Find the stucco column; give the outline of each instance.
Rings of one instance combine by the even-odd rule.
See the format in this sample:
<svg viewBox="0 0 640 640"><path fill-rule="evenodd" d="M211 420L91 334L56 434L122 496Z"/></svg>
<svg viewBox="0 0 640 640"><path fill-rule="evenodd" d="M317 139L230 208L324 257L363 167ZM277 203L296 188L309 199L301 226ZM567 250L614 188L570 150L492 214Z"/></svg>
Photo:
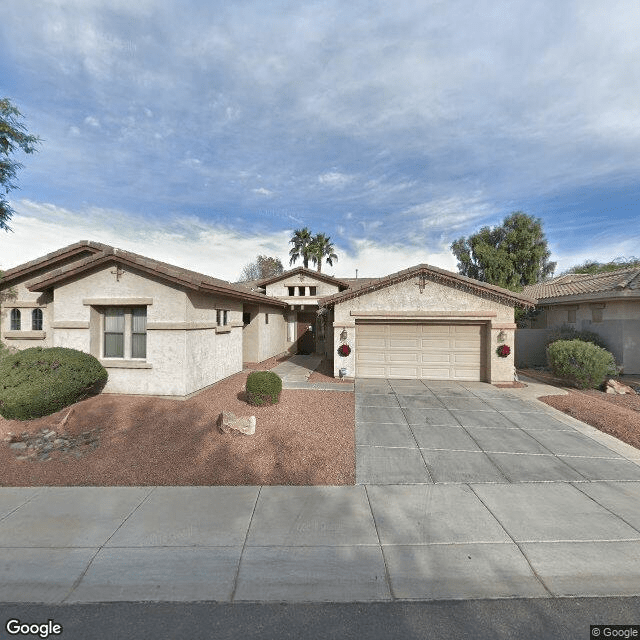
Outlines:
<svg viewBox="0 0 640 640"><path fill-rule="evenodd" d="M334 332L334 351L333 355L334 369L334 377L340 377L340 369L346 369L346 374L342 377L351 379L355 378L355 322L346 323L334 322L333 328ZM347 356L342 356L338 354L339 347L344 344L348 345L352 352Z"/></svg>
<svg viewBox="0 0 640 640"><path fill-rule="evenodd" d="M515 330L517 325L514 323L501 323L492 323L490 330L491 337L490 342L489 365L490 368L489 375L491 383L506 383L513 382L515 374L514 355ZM501 345L507 345L510 349L510 354L506 357L502 357L498 355L497 350Z"/></svg>

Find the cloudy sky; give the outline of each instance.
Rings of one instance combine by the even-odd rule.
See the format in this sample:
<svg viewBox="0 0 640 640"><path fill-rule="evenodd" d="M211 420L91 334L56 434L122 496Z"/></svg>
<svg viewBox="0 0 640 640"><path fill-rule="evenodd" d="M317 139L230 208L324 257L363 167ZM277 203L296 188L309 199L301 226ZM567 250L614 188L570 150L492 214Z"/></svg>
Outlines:
<svg viewBox="0 0 640 640"><path fill-rule="evenodd" d="M0 97L9 97L24 115L28 129L43 139L39 153L21 158L20 189L11 193L14 233L0 233L0 267L8 268L81 239L93 239L230 280L258 253L278 256L288 265L288 241L294 229L305 226L332 236L340 261L326 271L338 276L381 275L421 262L456 270L450 242L485 225L499 224L511 211L520 210L541 218L558 271L585 260L640 256L640 37L640 4L635 0L518 0L324 1L319 2L174 0L3 0L0 6Z"/></svg>

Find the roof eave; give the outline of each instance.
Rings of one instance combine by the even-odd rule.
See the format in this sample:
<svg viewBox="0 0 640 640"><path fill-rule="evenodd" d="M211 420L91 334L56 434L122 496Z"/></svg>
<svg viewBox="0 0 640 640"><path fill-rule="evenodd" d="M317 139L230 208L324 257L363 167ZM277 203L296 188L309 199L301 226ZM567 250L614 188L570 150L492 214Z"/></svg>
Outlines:
<svg viewBox="0 0 640 640"><path fill-rule="evenodd" d="M549 297L542 297L538 299L537 306L547 305L596 301L600 302L608 300L635 299L640 299L640 290L630 290L625 290L596 292Z"/></svg>

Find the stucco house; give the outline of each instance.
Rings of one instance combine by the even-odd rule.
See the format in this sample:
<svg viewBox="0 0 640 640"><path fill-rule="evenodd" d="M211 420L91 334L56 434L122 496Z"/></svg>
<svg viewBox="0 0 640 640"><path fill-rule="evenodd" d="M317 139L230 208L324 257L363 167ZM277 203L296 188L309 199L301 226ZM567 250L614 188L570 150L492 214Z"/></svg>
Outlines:
<svg viewBox="0 0 640 640"><path fill-rule="evenodd" d="M536 300L427 265L419 265L382 278L340 279L304 268L292 269L280 275L253 283L234 284L96 242L82 241L5 271L1 282L0 337L4 344L22 348L39 345L72 347L95 355L110 372L105 392L185 397L241 370L244 362L258 362L285 352L318 353L333 360L335 377L420 378L509 382L514 378L513 354L503 358L496 354L498 345L514 345L514 307L532 307ZM344 357L337 354L339 345L348 345L350 353Z"/></svg>
<svg viewBox="0 0 640 640"><path fill-rule="evenodd" d="M517 331L516 353L518 366L546 365L545 347L548 336L565 325L576 329L594 332L601 336L614 356L618 365L623 367L624 374L640 374L640 267L596 274L568 274L524 288L523 295L539 300L537 305L538 315L527 326Z"/></svg>

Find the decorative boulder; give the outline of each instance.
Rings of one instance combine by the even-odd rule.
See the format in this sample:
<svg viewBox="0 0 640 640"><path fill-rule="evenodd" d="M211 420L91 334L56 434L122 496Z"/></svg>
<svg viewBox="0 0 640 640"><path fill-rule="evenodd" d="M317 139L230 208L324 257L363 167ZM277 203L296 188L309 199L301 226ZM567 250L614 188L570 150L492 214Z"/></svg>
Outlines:
<svg viewBox="0 0 640 640"><path fill-rule="evenodd" d="M605 384L605 389L606 393L613 394L635 394L634 389L624 384L613 379L608 379Z"/></svg>
<svg viewBox="0 0 640 640"><path fill-rule="evenodd" d="M234 413L227 411L223 411L218 418L218 425L221 432L227 434L232 433L248 435L255 435L256 421L255 416L243 417L237 417Z"/></svg>

